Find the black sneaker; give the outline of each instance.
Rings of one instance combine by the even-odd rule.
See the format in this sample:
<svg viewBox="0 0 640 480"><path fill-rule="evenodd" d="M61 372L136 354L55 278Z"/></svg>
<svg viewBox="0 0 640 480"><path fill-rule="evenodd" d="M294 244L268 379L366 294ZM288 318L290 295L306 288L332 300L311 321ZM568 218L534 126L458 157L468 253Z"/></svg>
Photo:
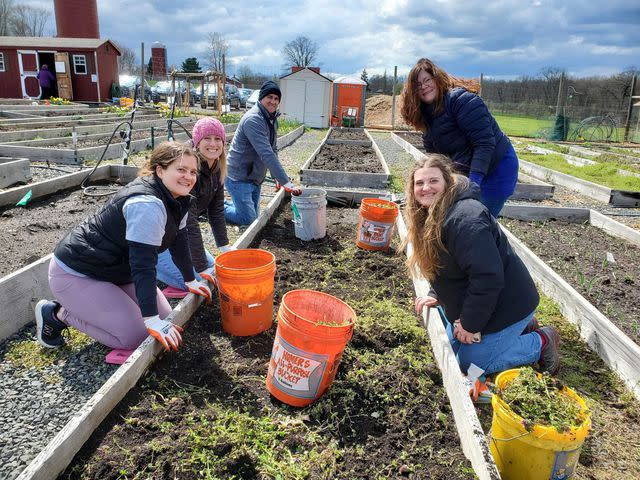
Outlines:
<svg viewBox="0 0 640 480"><path fill-rule="evenodd" d="M525 328L521 335L528 334L533 332L539 329L539 324L535 316L532 317L532 318Z"/></svg>
<svg viewBox="0 0 640 480"><path fill-rule="evenodd" d="M56 348L62 346L65 342L61 332L68 327L68 326L56 318L54 312L59 307L59 303L42 299L38 302L35 308L36 322L36 331L37 341L43 346L47 348Z"/></svg>
<svg viewBox="0 0 640 480"><path fill-rule="evenodd" d="M544 371L554 375L558 370L560 366L560 356L559 352L560 342L560 337L559 333L555 327L545 326L536 331L546 338L547 342L544 348L542 349L539 361L540 368Z"/></svg>

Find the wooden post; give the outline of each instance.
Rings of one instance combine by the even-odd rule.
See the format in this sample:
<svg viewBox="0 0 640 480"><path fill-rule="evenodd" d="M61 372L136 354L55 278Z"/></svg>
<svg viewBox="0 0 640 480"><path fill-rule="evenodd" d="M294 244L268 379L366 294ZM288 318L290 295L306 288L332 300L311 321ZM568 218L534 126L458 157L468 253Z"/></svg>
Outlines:
<svg viewBox="0 0 640 480"><path fill-rule="evenodd" d="M220 76L218 75L216 80L217 90L216 101L217 99L217 109L219 114L222 114L222 100L221 85Z"/></svg>
<svg viewBox="0 0 640 480"><path fill-rule="evenodd" d="M479 85L479 89L478 96L482 96L483 84L483 73L480 74Z"/></svg>
<svg viewBox="0 0 640 480"><path fill-rule="evenodd" d="M634 98L634 94L637 77L635 74L632 78L630 92L629 106L628 107L627 114L625 122L624 131L623 141L627 143L630 126L632 115Z"/></svg>
<svg viewBox="0 0 640 480"><path fill-rule="evenodd" d="M394 73L392 89L392 117L391 124L392 130L395 130L395 114L396 98L396 94L397 72L397 66L394 66Z"/></svg>
<svg viewBox="0 0 640 480"><path fill-rule="evenodd" d="M226 69L225 54L223 54L222 57L222 93L219 92L219 96L221 96L223 100L223 105L226 105Z"/></svg>
<svg viewBox="0 0 640 480"><path fill-rule="evenodd" d="M172 71L171 74L171 95L173 98L173 103L177 102L176 101L176 97L175 78L175 71Z"/></svg>
<svg viewBox="0 0 640 480"><path fill-rule="evenodd" d="M556 109L556 117L563 114L564 107L566 96L564 93L565 75L563 71L560 78Z"/></svg>
<svg viewBox="0 0 640 480"><path fill-rule="evenodd" d="M141 75L140 73L141 81L141 93L143 103L145 101L144 94L144 70L145 72L144 63L144 42L141 42Z"/></svg>
<svg viewBox="0 0 640 480"><path fill-rule="evenodd" d="M191 81L189 77L187 77L186 80L185 102L185 110L189 112L190 104L190 83Z"/></svg>
<svg viewBox="0 0 640 480"><path fill-rule="evenodd" d="M205 97L204 93L205 93L204 89L205 81L208 82L208 71L203 78L200 87L201 101L200 105L201 109L205 109L206 107Z"/></svg>

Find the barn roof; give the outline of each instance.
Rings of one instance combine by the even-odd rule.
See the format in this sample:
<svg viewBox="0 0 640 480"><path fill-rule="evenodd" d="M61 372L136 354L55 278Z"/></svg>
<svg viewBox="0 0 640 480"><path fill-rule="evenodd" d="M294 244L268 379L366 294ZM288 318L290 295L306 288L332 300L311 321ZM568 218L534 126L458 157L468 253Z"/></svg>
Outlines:
<svg viewBox="0 0 640 480"><path fill-rule="evenodd" d="M111 40L87 38L70 38L48 37L22 37L0 36L0 47L35 48L85 49L97 49L105 43L111 44L116 51L121 55L119 47Z"/></svg>

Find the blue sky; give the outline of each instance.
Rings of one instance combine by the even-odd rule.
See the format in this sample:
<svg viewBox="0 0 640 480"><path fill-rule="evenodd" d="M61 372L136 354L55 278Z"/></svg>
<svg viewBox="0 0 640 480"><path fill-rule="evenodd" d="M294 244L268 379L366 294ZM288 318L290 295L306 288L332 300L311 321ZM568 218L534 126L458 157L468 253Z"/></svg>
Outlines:
<svg viewBox="0 0 640 480"><path fill-rule="evenodd" d="M636 0L609 0L596 2L571 0L560 2L544 0L525 1L369 0L308 0L260 2L241 0L218 2L207 0L98 0L101 37L112 39L138 51L143 40L148 54L151 43L158 40L166 45L169 63L179 66L185 58L195 56L206 67L206 39L209 32L220 32L229 43L228 68L231 74L241 64L269 74L279 73L283 64L281 51L284 44L299 35L304 35L317 42L319 49L318 62L323 72L339 74L359 74L364 67L371 74L393 71L394 65L404 74L422 56L429 57L452 74L473 77L483 73L488 76L509 78L537 74L545 67L558 67L578 76L614 74L632 66L640 68L640 3ZM52 8L53 1L18 1Z"/></svg>

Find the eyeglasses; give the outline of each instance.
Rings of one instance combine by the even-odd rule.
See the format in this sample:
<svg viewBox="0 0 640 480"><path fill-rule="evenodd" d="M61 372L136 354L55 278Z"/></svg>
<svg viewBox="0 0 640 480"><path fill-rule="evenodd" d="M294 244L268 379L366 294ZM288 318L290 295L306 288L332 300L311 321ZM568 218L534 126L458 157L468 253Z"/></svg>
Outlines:
<svg viewBox="0 0 640 480"><path fill-rule="evenodd" d="M416 89L416 90L420 90L423 86L426 87L432 87L434 83L434 79L433 77L423 82L416 81L415 85Z"/></svg>

